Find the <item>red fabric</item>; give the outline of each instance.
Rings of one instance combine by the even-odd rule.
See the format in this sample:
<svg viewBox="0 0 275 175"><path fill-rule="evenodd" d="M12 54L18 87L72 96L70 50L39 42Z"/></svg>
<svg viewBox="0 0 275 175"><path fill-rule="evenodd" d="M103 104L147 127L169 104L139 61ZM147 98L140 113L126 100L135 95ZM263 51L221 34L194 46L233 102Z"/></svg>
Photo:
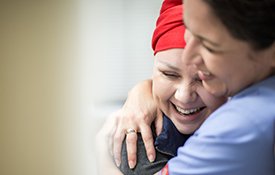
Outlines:
<svg viewBox="0 0 275 175"><path fill-rule="evenodd" d="M168 166L168 164L166 164L164 168L161 170L160 175L169 175Z"/></svg>
<svg viewBox="0 0 275 175"><path fill-rule="evenodd" d="M184 40L184 37L185 27L183 23L183 8L182 1L174 0L165 0L162 5L162 7L160 11L160 15L158 19L156 24L156 28L153 34L152 41L152 47L154 51L154 56L157 52L162 51L167 49L176 48L184 48L186 44Z"/></svg>
<svg viewBox="0 0 275 175"><path fill-rule="evenodd" d="M161 8L160 13L161 14L165 11L170 8L178 5L182 5L182 0L164 0L164 1Z"/></svg>

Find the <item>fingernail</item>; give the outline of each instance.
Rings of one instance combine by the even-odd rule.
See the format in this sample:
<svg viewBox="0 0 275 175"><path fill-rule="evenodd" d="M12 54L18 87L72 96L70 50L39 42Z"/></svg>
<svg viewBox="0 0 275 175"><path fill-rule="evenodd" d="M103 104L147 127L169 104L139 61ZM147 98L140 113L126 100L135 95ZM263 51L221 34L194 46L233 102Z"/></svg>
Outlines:
<svg viewBox="0 0 275 175"><path fill-rule="evenodd" d="M154 157L151 153L151 155L149 155L149 161L152 163L154 161Z"/></svg>
<svg viewBox="0 0 275 175"><path fill-rule="evenodd" d="M116 166L119 167L121 162L117 159L115 159Z"/></svg>
<svg viewBox="0 0 275 175"><path fill-rule="evenodd" d="M136 166L135 165L133 161L129 161L129 165L130 169L132 169Z"/></svg>

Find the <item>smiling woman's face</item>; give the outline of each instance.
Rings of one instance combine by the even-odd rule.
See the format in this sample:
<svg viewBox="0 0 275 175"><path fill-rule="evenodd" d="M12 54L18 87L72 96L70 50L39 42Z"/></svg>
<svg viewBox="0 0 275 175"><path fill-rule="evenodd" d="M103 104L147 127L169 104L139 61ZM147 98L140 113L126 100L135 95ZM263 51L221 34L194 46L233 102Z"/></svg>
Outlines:
<svg viewBox="0 0 275 175"><path fill-rule="evenodd" d="M183 49L171 49L163 51L157 53L155 58L153 76L153 94L156 99L159 106L163 113L167 115L173 122L177 128L181 133L188 134L193 133L204 121L213 111L226 101L226 98L220 97L221 98L216 98L203 88L200 80L197 75L197 73L193 71L193 69L186 66L182 56Z"/></svg>
<svg viewBox="0 0 275 175"><path fill-rule="evenodd" d="M274 54L274 43L272 47L262 50L254 50L248 42L242 41L233 37L221 22L213 13L208 5L202 0L184 0L185 9L184 12L184 22L187 28L185 35L186 42L187 44L183 56L190 67L195 67L198 71L204 87L211 93L216 96L232 96L245 88L262 80L271 75L272 71L275 67ZM207 74L203 74L203 72L207 72Z"/></svg>

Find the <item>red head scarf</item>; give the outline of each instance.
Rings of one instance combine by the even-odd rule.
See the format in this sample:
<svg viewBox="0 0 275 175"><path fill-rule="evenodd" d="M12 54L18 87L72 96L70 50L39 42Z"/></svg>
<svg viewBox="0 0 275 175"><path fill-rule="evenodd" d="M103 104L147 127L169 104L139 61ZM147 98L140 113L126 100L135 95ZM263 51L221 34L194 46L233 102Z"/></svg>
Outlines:
<svg viewBox="0 0 275 175"><path fill-rule="evenodd" d="M167 49L176 48L184 48L186 44L184 40L184 37L185 27L183 23L183 7L182 0L164 0L162 7L160 11L160 16L159 16L156 24L156 28L153 34L152 41L152 47L154 51L154 56L157 52L162 51Z"/></svg>

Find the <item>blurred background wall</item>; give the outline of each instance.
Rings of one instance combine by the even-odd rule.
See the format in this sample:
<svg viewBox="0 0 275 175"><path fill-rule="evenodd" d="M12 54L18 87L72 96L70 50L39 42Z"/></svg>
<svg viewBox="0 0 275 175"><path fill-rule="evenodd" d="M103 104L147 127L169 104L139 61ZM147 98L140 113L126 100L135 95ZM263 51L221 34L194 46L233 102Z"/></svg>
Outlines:
<svg viewBox="0 0 275 175"><path fill-rule="evenodd" d="M51 0L47 1L13 0L0 2L0 151L0 175L76 175L97 174L94 159L93 147L95 134L108 114L122 105L130 88L139 81L150 77L153 61L150 40L162 0L156 0Z"/></svg>

